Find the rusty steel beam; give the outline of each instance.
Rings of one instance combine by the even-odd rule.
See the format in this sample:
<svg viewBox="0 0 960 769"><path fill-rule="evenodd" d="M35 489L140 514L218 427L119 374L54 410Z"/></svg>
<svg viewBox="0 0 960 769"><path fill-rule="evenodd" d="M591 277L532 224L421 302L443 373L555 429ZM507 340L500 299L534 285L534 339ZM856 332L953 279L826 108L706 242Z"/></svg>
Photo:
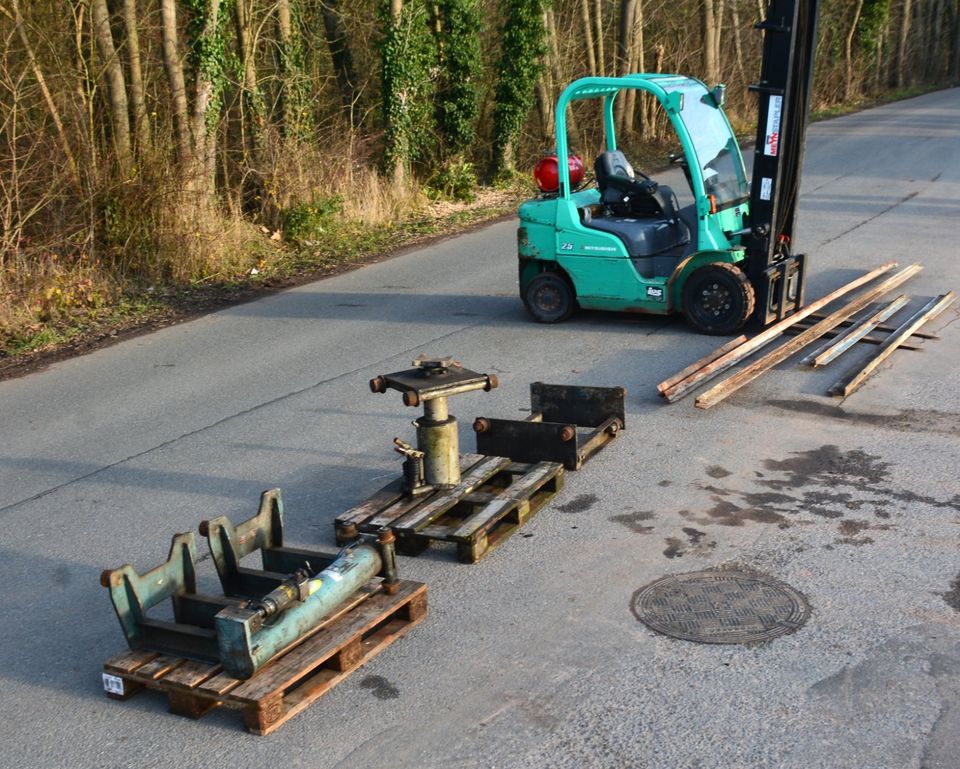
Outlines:
<svg viewBox="0 0 960 769"><path fill-rule="evenodd" d="M843 321L861 310L881 296L887 293L918 273L923 268L918 263L907 267L853 300L810 328L723 381L698 397L695 404L699 408L706 409L712 407L797 351L837 326Z"/></svg>
<svg viewBox="0 0 960 769"><path fill-rule="evenodd" d="M880 337L872 335L867 335L859 340L859 342L872 345L881 345L886 341L886 337ZM798 324L785 331L785 334L789 336L796 336L811 327L804 324ZM898 348L910 351L923 351L924 347L920 344L905 342ZM838 332L834 330L826 333L822 337L823 339L830 340L837 338L842 332Z"/></svg>
<svg viewBox="0 0 960 769"><path fill-rule="evenodd" d="M835 339L815 350L800 362L816 368L827 364L849 349L883 322L891 317L908 303L909 299L905 294L901 294L872 315L858 321L855 325L851 325Z"/></svg>
<svg viewBox="0 0 960 769"><path fill-rule="evenodd" d="M939 335L935 333L918 331L911 335L925 340L940 339ZM888 333L894 332L898 328L887 325L879 325L876 330ZM810 320L815 321L824 319L826 315L822 313L814 313L809 316ZM845 326L854 325L855 321L846 321L841 325Z"/></svg>
<svg viewBox="0 0 960 769"><path fill-rule="evenodd" d="M739 362L757 350L769 344L782 334L784 330L844 295L898 266L897 262L891 260L810 304L802 310L771 326L734 349L709 361L711 355L704 358L705 364L684 379L669 387L662 389L661 393L669 403L675 402L704 382L708 381Z"/></svg>
<svg viewBox="0 0 960 769"><path fill-rule="evenodd" d="M955 301L956 297L955 292L951 291L933 299L909 319L898 329L894 331L877 353L866 365L833 385L828 392L829 394L847 396L855 392L886 358L890 356L897 347L915 331L923 325L937 316Z"/></svg>

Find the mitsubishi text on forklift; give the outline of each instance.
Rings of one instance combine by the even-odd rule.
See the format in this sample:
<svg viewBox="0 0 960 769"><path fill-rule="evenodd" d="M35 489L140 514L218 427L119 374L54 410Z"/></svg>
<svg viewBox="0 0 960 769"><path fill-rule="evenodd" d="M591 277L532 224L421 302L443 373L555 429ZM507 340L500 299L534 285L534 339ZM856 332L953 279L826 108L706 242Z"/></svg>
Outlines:
<svg viewBox="0 0 960 769"><path fill-rule="evenodd" d="M749 321L760 328L789 315L804 306L805 256L794 251L793 235L813 70L818 0L770 0L765 21L756 26L765 32L759 84L750 87L760 98L752 180L748 180L739 145L723 110L723 85L711 89L695 78L670 74L634 74L622 77L588 77L575 81L560 94L556 110L556 155L540 161L535 175L542 194L520 205L518 239L520 296L537 322L560 322L580 308L664 315L681 311L695 330L710 334L731 334ZM694 203L681 208L672 189L634 170L617 145L613 119L615 98L628 89L645 92L655 98L669 119L683 150L670 160L683 169ZM604 119L605 151L595 160L596 187L581 187L582 165L568 150L566 112L572 101L601 98Z"/></svg>

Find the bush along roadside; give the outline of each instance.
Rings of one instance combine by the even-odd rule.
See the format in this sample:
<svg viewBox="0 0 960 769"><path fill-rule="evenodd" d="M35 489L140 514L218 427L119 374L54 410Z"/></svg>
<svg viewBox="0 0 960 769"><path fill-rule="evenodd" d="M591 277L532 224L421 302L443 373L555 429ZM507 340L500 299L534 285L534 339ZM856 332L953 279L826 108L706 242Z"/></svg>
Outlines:
<svg viewBox="0 0 960 769"><path fill-rule="evenodd" d="M485 188L473 191L473 200L467 203L449 201L448 196L431 194L431 199L406 218L393 222L368 223L344 217L339 197L316 199L281 212L279 230L245 225L230 238L243 254L229 270L220 269L187 281L120 282L107 264L78 259L74 264L52 265L43 277L18 286L12 279L0 284L0 378L47 362L87 351L132 334L186 320L212 310L284 288L342 272L388 256L401 249L449 236L514 213L525 192L519 184L499 189Z"/></svg>

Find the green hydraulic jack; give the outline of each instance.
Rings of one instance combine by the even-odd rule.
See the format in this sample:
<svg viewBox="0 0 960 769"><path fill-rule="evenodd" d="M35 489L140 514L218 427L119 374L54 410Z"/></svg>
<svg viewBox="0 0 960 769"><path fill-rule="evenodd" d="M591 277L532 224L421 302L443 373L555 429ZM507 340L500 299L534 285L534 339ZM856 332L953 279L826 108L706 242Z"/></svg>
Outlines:
<svg viewBox="0 0 960 769"><path fill-rule="evenodd" d="M101 584L110 589L111 599L130 648L222 664L225 671L236 678L247 679L275 657L310 636L325 620L378 592L393 593L398 584L392 532L384 531L377 537L359 537L336 553L291 548L283 546L283 506L279 489L263 493L258 514L234 527L224 516L200 523L201 534L207 536L224 595L199 594L196 587L196 545L193 533L175 534L167 562L141 575L130 565L102 572ZM173 622L148 617L148 611L169 598L173 602ZM241 558L260 550L262 569L240 566Z"/></svg>
<svg viewBox="0 0 960 769"><path fill-rule="evenodd" d="M402 393L406 407L423 406L424 414L414 422L418 441L415 448L398 438L394 439L395 450L404 456L401 476L359 505L337 517L335 524L338 544L351 541L362 533L375 534L385 527L395 532L398 552L415 556L437 541L455 544L461 562L474 563L514 532L563 487L563 466L558 462L517 463L506 456L485 456L481 454L460 454L457 421L449 412L448 397L463 393L497 388L497 377L468 370L451 358L430 358L422 356L413 361L413 369L377 376L369 382L373 393L382 393L391 388Z"/></svg>

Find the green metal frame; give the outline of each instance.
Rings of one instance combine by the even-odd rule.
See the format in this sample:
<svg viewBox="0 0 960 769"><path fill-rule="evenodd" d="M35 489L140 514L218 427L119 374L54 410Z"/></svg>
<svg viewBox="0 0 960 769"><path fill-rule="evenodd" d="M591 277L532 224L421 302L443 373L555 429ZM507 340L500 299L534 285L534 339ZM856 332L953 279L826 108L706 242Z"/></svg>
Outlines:
<svg viewBox="0 0 960 769"><path fill-rule="evenodd" d="M394 592L398 584L392 533L360 539L337 552L322 552L283 547L283 504L279 488L262 493L258 513L235 526L224 516L200 524L201 533L206 534L225 595L205 595L196 592L196 543L192 532L174 535L167 561L141 575L129 564L102 573L101 584L108 588L119 621L130 648L156 651L166 654L222 663L228 674L247 679L278 654L317 629L324 618L332 614L377 575L383 580L367 591ZM272 615L264 614L258 601L278 588L294 599L290 590L303 586L306 592ZM174 622L149 618L148 611L169 598L173 604ZM259 550L264 568L260 570L240 566L241 559ZM296 577L291 587L291 574L306 566L309 584Z"/></svg>
<svg viewBox="0 0 960 769"><path fill-rule="evenodd" d="M534 276L546 270L562 271L573 283L579 304L582 308L664 314L680 310L683 286L688 276L701 265L713 262L738 263L745 257L739 234L749 209L746 202L711 213L711 202L704 188L704 179L692 137L681 116L682 100L681 87L702 86L705 95L710 92L700 80L673 74L634 74L616 78L590 77L575 81L560 94L556 110L557 157L566 158L569 152L565 114L575 100L602 98L606 150L617 150L613 105L618 94L628 89L650 93L662 105L679 140L689 168L696 206L696 250L681 261L670 276L643 277L635 268L624 244L617 235L585 227L578 210L599 204L600 198L597 189L571 191L568 164L559 162L560 192L523 203L519 212L518 249L521 297ZM731 126L718 106L736 150L736 162L744 166Z"/></svg>

